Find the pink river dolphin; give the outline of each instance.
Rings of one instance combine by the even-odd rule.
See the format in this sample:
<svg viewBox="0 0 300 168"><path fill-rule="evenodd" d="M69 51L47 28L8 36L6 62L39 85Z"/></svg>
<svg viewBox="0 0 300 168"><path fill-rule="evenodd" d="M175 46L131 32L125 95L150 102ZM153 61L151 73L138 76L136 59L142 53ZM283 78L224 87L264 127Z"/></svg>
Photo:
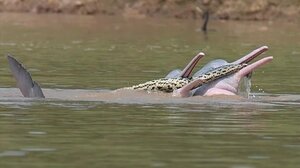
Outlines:
<svg viewBox="0 0 300 168"><path fill-rule="evenodd" d="M194 81L177 90L172 95L182 97L197 96L201 96L224 95L238 95L238 89L241 79L245 77L260 67L272 61L274 57L270 56L261 59L251 64L237 72L229 76L223 77L214 81L196 88L197 89L192 89L196 84ZM206 64L204 67L194 74L194 76L198 76L218 67L229 64L237 64L248 63L261 54L268 50L268 46L263 46L256 49L239 59L231 63L221 59L214 60ZM170 72L165 78L184 77L190 77L191 73L195 66L202 56L204 54L199 54L194 57L194 59L184 68L183 72L177 69Z"/></svg>
<svg viewBox="0 0 300 168"><path fill-rule="evenodd" d="M200 86L194 89L194 88L204 81L198 80L192 81L183 87L173 92L173 96L182 97L196 96L200 96L225 95L236 95L238 92L238 87L241 79L249 74L253 71L262 66L270 62L274 57L270 56L261 59L245 67L232 75L226 76L214 81ZM41 88L38 83L33 80L30 74L15 58L8 54L7 59L8 57L9 66L13 75L16 80L17 86L20 90L24 97L39 98L45 98L44 94ZM194 76L198 76L221 66L229 64L242 64L247 63L247 64L259 55L266 51L268 48L266 45L255 50L243 57L231 63L226 62L228 61L217 59L219 60L214 60L205 65L202 69L197 72ZM196 65L200 59L205 55L202 51L196 55L182 71L178 70L174 70L168 74L165 78L174 78L178 77L185 78L190 78L193 70Z"/></svg>

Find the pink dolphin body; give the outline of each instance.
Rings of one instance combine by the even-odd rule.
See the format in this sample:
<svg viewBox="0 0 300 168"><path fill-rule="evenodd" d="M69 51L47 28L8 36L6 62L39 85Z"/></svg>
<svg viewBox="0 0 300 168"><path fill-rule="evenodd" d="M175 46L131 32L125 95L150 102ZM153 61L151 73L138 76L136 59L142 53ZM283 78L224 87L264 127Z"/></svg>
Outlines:
<svg viewBox="0 0 300 168"><path fill-rule="evenodd" d="M191 82L179 89L174 91L173 94L175 96L185 97L197 95L206 96L216 95L220 94L227 95L236 95L239 83L242 78L250 73L259 67L271 61L274 57L266 57L252 64L245 67L232 75L224 77L204 85L205 82L203 78L199 78ZM17 85L21 91L24 97L28 97L45 98L42 90L37 82L33 81L31 76L29 72L15 59L9 55L7 56L12 73L17 82ZM249 62L262 53L268 49L265 45L255 50L249 54L236 61L232 63L229 63L223 60L216 60L209 63L205 66L198 72L194 75L199 76L221 66L228 64L243 64ZM196 55L184 69L183 71L175 70L168 74L166 78L177 78L175 77L187 78L191 77L191 73L194 68L199 60L205 55L201 52Z"/></svg>
<svg viewBox="0 0 300 168"><path fill-rule="evenodd" d="M269 56L261 59L251 64L239 71L229 76L224 77L217 80L201 86L196 88L197 89L192 89L197 83L192 82L177 90L172 94L175 96L184 97L201 95L200 96L224 95L238 95L238 87L241 79L249 74L256 69L272 61L273 57ZM268 46L262 46L243 57L231 63L228 63L227 61L219 59L218 60L214 60L205 65L202 69L197 72L194 76L198 76L220 66L228 64L236 64L248 63L255 58L267 50L268 50ZM175 70L169 73L166 77L171 77L182 76L183 73L188 75L184 77L189 77L192 70L195 66L197 60L192 60L182 72L179 70ZM193 65L191 69L191 65Z"/></svg>

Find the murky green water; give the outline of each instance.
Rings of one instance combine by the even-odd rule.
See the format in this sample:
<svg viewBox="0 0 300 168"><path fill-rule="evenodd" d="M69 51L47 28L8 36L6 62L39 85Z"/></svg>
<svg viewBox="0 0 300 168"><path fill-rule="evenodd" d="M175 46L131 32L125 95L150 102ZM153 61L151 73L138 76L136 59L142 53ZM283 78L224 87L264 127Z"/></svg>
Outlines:
<svg viewBox="0 0 300 168"><path fill-rule="evenodd" d="M147 19L143 20L127 20L123 18L82 16L0 14L0 56L0 97L0 167L115 167L191 167L244 168L287 167L294 168L300 165L300 109L300 87L299 83L300 61L300 37L299 24L284 22L211 22L207 37L197 30L201 24L197 21ZM255 72L252 79L254 97L249 100L237 98L195 98L179 99L134 95L126 99L103 99L77 97L78 95L95 93L100 89L114 89L161 77L173 69L182 67L197 53L202 50L208 55L200 61L199 67L210 60L218 58L224 58L231 61L262 45L268 45L270 49L264 56L274 55L273 62ZM5 56L6 53L11 53L27 66L34 77L42 86L50 99L42 100L23 99L17 90L8 88L14 87L14 81L11 77Z"/></svg>

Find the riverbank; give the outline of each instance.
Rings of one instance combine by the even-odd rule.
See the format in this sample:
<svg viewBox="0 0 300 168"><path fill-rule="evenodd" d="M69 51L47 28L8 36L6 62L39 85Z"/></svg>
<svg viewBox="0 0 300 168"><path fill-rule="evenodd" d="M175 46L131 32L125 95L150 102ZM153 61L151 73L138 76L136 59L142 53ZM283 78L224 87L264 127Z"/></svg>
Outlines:
<svg viewBox="0 0 300 168"><path fill-rule="evenodd" d="M296 20L300 15L300 2L296 0L283 1L279 0L25 0L0 0L0 12L16 12L35 13L39 14L44 13L59 13L70 14L93 15L119 15L130 18L162 17L166 17L184 19L200 19L205 11L210 11L211 17L215 19L232 20L274 20L280 18L290 20Z"/></svg>

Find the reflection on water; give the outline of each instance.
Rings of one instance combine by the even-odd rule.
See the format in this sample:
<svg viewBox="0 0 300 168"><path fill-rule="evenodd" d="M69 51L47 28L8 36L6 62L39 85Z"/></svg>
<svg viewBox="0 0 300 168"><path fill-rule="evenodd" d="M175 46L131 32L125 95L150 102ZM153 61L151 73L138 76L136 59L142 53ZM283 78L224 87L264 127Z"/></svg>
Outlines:
<svg viewBox="0 0 300 168"><path fill-rule="evenodd" d="M300 163L300 136L299 121L300 117L299 74L300 50L298 24L293 23L261 22L210 22L215 31L209 31L206 38L198 31L199 25L193 21L153 19L143 20L129 20L111 17L79 16L0 14L0 50L1 54L11 53L24 63L38 82L45 88L46 100L26 99L22 97L17 89L10 89L15 86L4 57L0 58L0 141L0 167L87 167L161 167L208 167L245 168L268 167L297 167ZM184 99L173 98L166 94L146 94L139 92L126 92L112 93L106 89L114 89L162 77L172 69L180 68L197 53L202 49L208 55L200 62L200 66L212 59L223 58L232 61L261 45L267 45L271 48L264 56L273 55L275 61L252 74L252 92L248 99L237 97L193 97Z"/></svg>

